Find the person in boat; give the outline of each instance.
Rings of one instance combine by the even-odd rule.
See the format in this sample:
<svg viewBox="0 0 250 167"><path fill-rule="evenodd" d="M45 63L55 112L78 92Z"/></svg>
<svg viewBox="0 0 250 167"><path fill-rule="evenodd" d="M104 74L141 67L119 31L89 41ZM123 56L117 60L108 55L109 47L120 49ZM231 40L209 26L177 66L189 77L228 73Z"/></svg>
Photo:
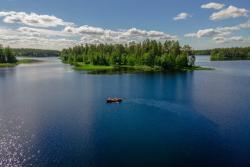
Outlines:
<svg viewBox="0 0 250 167"><path fill-rule="evenodd" d="M118 103L122 102L122 99L120 98L110 98L110 97L107 99L107 103Z"/></svg>

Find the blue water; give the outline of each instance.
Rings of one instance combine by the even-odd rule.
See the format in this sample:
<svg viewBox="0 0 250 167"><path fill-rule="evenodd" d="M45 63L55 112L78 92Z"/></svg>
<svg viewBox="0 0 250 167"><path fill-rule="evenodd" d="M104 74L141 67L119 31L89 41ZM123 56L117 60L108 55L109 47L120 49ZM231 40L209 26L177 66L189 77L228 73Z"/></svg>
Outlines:
<svg viewBox="0 0 250 167"><path fill-rule="evenodd" d="M15 68L0 69L0 166L62 166L104 167L159 166L184 167L217 166L250 167L250 61L209 62L209 58L206 56L197 58L197 64L215 68L215 70L164 74L160 73L150 74L130 74L96 75L83 72L73 71L69 65L65 65L55 58L46 58L44 63L28 65L21 65ZM121 97L125 100L120 104L106 104L105 99L110 96Z"/></svg>

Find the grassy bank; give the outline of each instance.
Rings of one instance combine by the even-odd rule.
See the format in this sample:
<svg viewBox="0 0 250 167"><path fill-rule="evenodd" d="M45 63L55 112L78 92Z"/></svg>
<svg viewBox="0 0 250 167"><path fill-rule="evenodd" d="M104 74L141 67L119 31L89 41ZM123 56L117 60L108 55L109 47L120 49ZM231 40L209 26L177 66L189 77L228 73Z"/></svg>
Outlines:
<svg viewBox="0 0 250 167"><path fill-rule="evenodd" d="M215 70L213 68L205 67L197 66L193 66L191 67L187 67L181 70L185 71L189 71L202 70Z"/></svg>
<svg viewBox="0 0 250 167"><path fill-rule="evenodd" d="M88 65L80 63L76 63L75 65L74 63L74 69L77 70L94 71L121 71L125 70L132 71L139 71L143 72L150 71L162 71L160 70L161 68L159 67L153 67L141 65L142 66L130 66L126 65L114 66L110 66L96 65L86 64Z"/></svg>
<svg viewBox="0 0 250 167"><path fill-rule="evenodd" d="M78 64L74 64L74 69L77 70L82 70L92 72L160 72L177 71L186 71L203 70L212 70L212 68L201 67L199 66L186 67L178 69L179 68L177 68L173 70L164 70L160 67L158 66L152 67L143 65L131 66L126 65L116 66L107 66L93 65L87 64L87 65L80 63L76 63Z"/></svg>
<svg viewBox="0 0 250 167"><path fill-rule="evenodd" d="M16 62L18 63L0 63L0 68L3 68L14 67L20 64L28 64L37 63L44 62L42 60L32 59L21 59Z"/></svg>
<svg viewBox="0 0 250 167"><path fill-rule="evenodd" d="M39 63L44 62L42 60L32 59L22 59L18 60L17 64L26 64Z"/></svg>
<svg viewBox="0 0 250 167"><path fill-rule="evenodd" d="M16 66L15 62L14 64L8 63L0 63L0 68L14 67Z"/></svg>
<svg viewBox="0 0 250 167"><path fill-rule="evenodd" d="M113 70L114 68L114 66L108 66L94 65L90 65L76 64L75 66L74 64L74 69L77 70L84 70L89 71L104 70Z"/></svg>

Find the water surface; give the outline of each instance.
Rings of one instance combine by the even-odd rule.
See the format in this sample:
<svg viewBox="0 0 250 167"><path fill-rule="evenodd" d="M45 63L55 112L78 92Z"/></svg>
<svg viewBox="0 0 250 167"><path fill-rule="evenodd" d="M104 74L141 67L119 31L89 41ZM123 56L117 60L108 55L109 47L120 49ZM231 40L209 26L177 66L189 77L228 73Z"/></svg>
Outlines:
<svg viewBox="0 0 250 167"><path fill-rule="evenodd" d="M250 167L250 111L250 61L240 61L210 62L208 56L197 58L197 64L215 68L215 70L174 73L135 74L95 75L72 70L70 66L61 63L55 58L45 58L46 62L27 65L20 65L15 68L0 69L0 165L21 166L72 166L97 167L147 166L225 166ZM124 97L124 101L120 104L107 105L104 100L110 96Z"/></svg>

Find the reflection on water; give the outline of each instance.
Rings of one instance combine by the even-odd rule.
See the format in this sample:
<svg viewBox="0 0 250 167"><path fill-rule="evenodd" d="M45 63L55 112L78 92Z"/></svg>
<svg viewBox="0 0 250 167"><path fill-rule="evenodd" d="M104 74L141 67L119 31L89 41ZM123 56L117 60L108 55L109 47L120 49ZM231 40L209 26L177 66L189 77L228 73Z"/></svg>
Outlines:
<svg viewBox="0 0 250 167"><path fill-rule="evenodd" d="M39 150L33 150L33 144L32 140L33 136L28 133L26 133L22 126L24 122L19 119L21 118L15 118L10 120L2 118L0 118L0 166L9 167L31 166L32 166L33 163L37 161L37 155L39 154Z"/></svg>

